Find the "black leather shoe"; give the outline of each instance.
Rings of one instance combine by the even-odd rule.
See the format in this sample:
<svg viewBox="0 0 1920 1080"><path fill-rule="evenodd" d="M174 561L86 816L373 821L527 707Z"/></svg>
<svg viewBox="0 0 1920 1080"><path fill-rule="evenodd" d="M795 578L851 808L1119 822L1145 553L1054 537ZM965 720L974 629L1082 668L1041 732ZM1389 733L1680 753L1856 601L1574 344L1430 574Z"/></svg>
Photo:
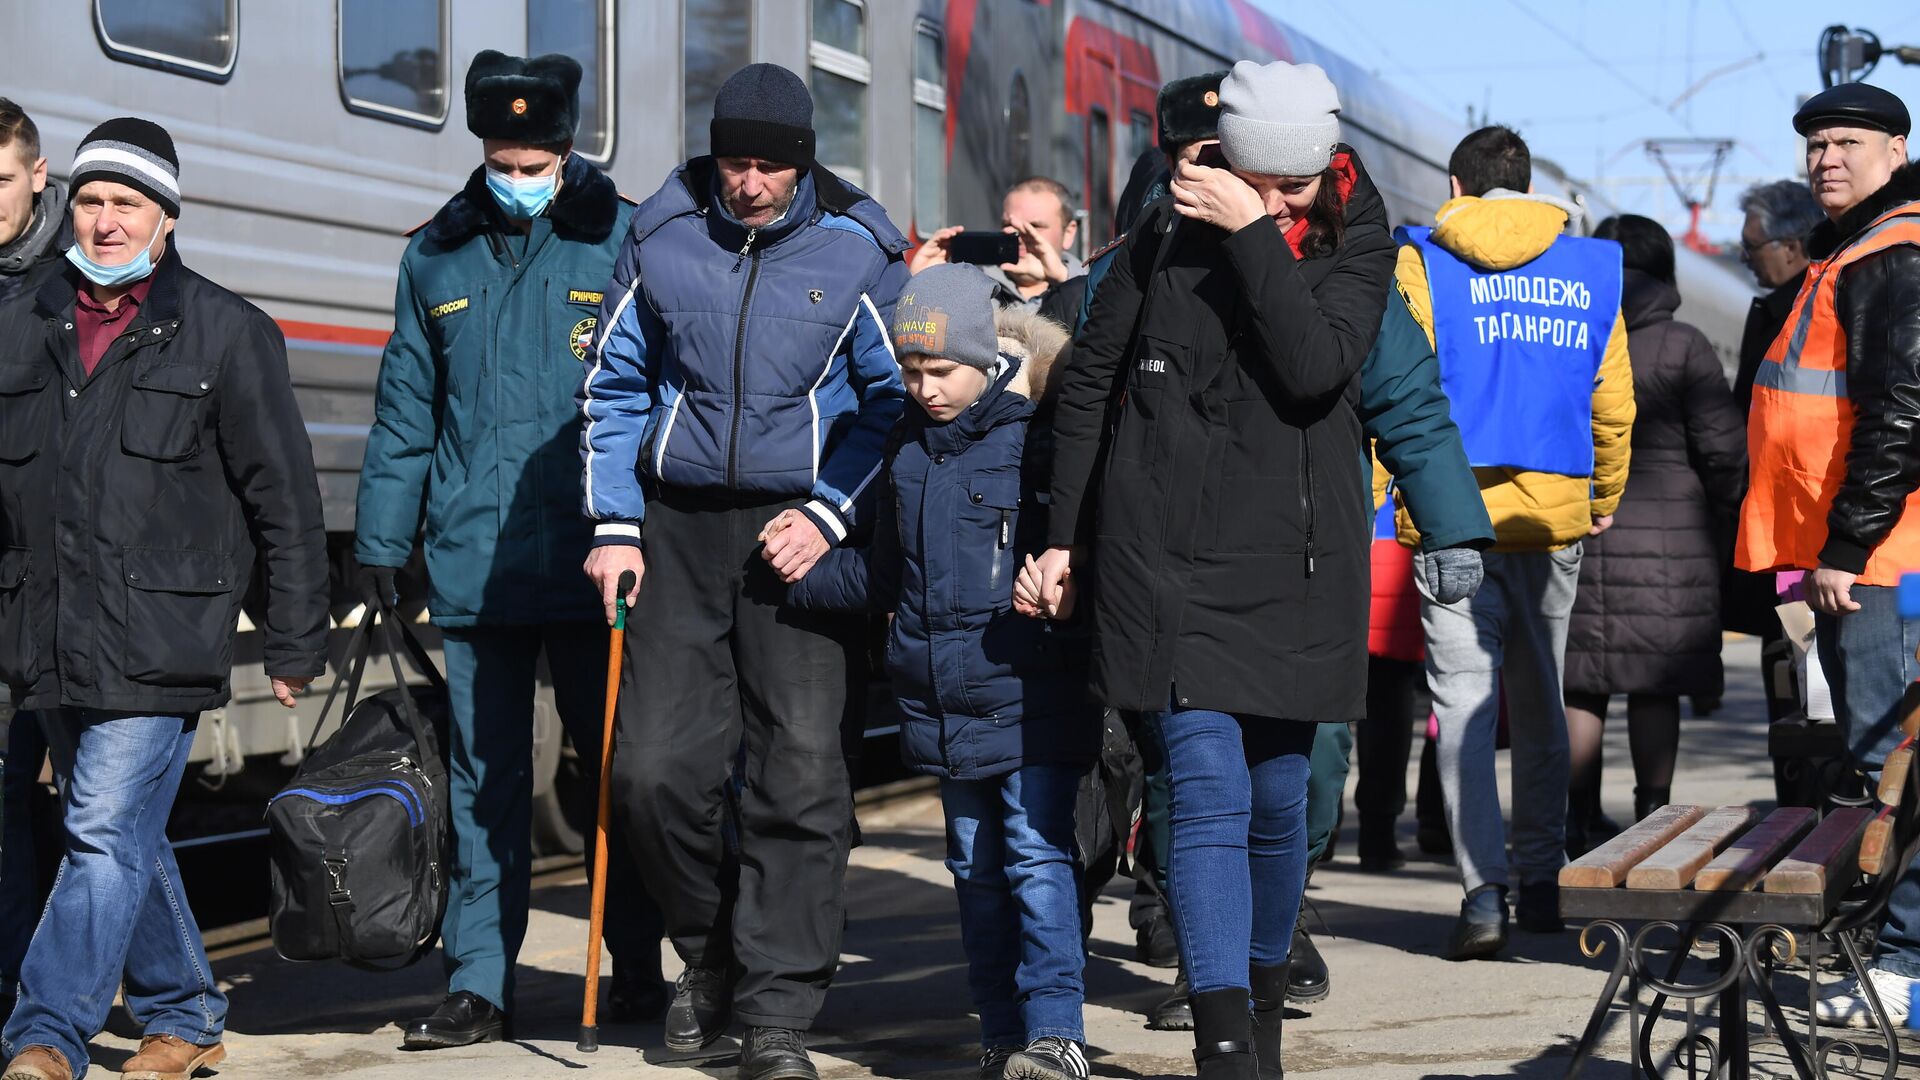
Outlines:
<svg viewBox="0 0 1920 1080"><path fill-rule="evenodd" d="M674 992L672 985L654 975L634 977L626 976L616 966L613 976L605 1017L610 1023L647 1023L661 1019L673 1000Z"/></svg>
<svg viewBox="0 0 1920 1080"><path fill-rule="evenodd" d="M1178 966L1180 958L1178 943L1170 918L1163 915L1153 918L1147 925L1136 932L1136 955L1139 962L1155 968L1173 968Z"/></svg>
<svg viewBox="0 0 1920 1080"><path fill-rule="evenodd" d="M1494 957L1506 946L1508 938L1508 916L1505 887L1487 883L1473 890L1463 902L1461 912L1448 940L1445 956L1450 960L1460 961Z"/></svg>
<svg viewBox="0 0 1920 1080"><path fill-rule="evenodd" d="M675 983L674 995L665 1017L664 1042L671 1051L686 1053L701 1050L723 1035L732 1022L732 989L723 971L713 969L688 967Z"/></svg>
<svg viewBox="0 0 1920 1080"><path fill-rule="evenodd" d="M818 1080L818 1073L808 1054L800 1033L789 1029L749 1027L742 1043L739 1073L740 1080Z"/></svg>
<svg viewBox="0 0 1920 1080"><path fill-rule="evenodd" d="M1186 973L1182 971L1167 998L1157 1004L1150 1010L1146 1024L1146 1029L1160 1031L1184 1031L1194 1029L1194 1020L1190 1000L1190 986Z"/></svg>
<svg viewBox="0 0 1920 1080"><path fill-rule="evenodd" d="M1303 924L1296 926L1289 954L1288 979L1285 992L1285 1000L1298 1004L1309 1004L1325 1000L1330 995L1330 973L1325 962Z"/></svg>
<svg viewBox="0 0 1920 1080"><path fill-rule="evenodd" d="M1288 964L1270 966L1250 965L1250 1000L1253 1022L1253 1039L1259 1080L1285 1080L1282 1057L1284 1001L1290 998L1292 985Z"/></svg>
<svg viewBox="0 0 1920 1080"><path fill-rule="evenodd" d="M469 991L450 993L431 1016L408 1021L405 1026L403 1047L410 1050L449 1048L502 1040L507 1037L507 1015L485 999Z"/></svg>
<svg viewBox="0 0 1920 1080"><path fill-rule="evenodd" d="M1558 911L1559 887L1556 881L1541 881L1521 884L1516 909L1516 920L1521 929L1534 933L1559 933L1566 927Z"/></svg>

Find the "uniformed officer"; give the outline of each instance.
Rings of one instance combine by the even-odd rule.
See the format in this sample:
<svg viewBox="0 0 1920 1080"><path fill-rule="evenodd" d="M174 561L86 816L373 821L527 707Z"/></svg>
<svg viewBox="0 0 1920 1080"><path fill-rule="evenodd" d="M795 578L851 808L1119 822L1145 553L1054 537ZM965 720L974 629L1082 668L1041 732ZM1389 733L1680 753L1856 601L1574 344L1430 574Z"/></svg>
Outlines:
<svg viewBox="0 0 1920 1080"><path fill-rule="evenodd" d="M1868 84L1843 84L1808 99L1792 119L1804 140L1809 187L1828 219L1805 242L1811 263L1785 326L1757 367L1749 426L1751 481L1743 510L1735 563L1748 571L1806 570L1806 599L1815 612L1821 665L1832 683L1838 720L1855 764L1875 777L1901 738L1901 698L1920 671L1893 587L1920 564L1920 440L1920 170L1906 160L1911 114L1895 95ZM1920 868L1909 867L1889 899L1868 977L1895 1027L1906 1021L1913 986L1920 985ZM1820 1023L1863 1028L1874 1022L1869 998L1858 977L1837 983L1815 1008Z"/></svg>
<svg viewBox="0 0 1920 1080"><path fill-rule="evenodd" d="M523 59L488 50L476 55L465 81L469 129L482 140L484 163L430 221L415 230L399 269L395 329L382 358L375 412L358 491L356 554L366 586L392 597L396 572L423 535L432 621L442 628L452 715L447 754L455 848L443 938L450 993L436 1013L406 1024L405 1044L422 1050L505 1038L514 989L513 967L528 921L535 662L544 652L562 722L583 759L597 762L608 637L597 592L578 572L592 541L592 526L581 517L580 418L573 399L599 307L632 211L608 177L573 151L581 67L563 54ZM634 878L625 844L611 846L609 945L616 959L611 1015L652 1015L666 1007L659 975L658 916Z"/></svg>

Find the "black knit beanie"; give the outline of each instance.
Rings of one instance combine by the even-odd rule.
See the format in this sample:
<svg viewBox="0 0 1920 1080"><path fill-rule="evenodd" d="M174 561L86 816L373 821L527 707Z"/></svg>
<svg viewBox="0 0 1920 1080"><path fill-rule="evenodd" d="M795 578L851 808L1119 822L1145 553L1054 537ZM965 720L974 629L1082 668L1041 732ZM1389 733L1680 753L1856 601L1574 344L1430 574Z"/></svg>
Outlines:
<svg viewBox="0 0 1920 1080"><path fill-rule="evenodd" d="M714 116L710 128L712 154L717 157L750 157L791 164L806 170L814 164L815 146L812 98L800 77L783 67L768 63L755 63L728 77L715 98Z"/></svg>
<svg viewBox="0 0 1920 1080"><path fill-rule="evenodd" d="M134 188L155 201L169 217L180 217L179 159L168 131L149 120L123 116L100 124L84 138L77 149L69 181L69 199L91 180L108 180Z"/></svg>

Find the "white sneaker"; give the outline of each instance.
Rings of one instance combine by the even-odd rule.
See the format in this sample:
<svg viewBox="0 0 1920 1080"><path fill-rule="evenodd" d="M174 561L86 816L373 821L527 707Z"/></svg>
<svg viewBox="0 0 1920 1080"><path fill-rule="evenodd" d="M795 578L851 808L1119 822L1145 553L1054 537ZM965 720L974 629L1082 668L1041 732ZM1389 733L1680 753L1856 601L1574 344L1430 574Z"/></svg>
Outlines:
<svg viewBox="0 0 1920 1080"><path fill-rule="evenodd" d="M1853 1028L1872 1028L1877 1026L1859 979L1851 977L1824 990L1815 1010L1816 1018L1823 1025ZM1912 987L1920 983L1920 978L1911 978L1878 968L1869 968L1867 974L1892 1026L1897 1030L1905 1025L1910 1011Z"/></svg>

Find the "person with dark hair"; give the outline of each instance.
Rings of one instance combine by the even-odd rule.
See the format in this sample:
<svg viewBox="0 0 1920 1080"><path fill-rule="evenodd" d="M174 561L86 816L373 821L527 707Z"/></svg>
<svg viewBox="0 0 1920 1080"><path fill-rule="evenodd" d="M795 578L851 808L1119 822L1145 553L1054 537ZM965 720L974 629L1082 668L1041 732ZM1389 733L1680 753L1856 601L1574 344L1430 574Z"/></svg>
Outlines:
<svg viewBox="0 0 1920 1080"><path fill-rule="evenodd" d="M384 351L358 493L355 545L363 599L396 596L396 577L419 540L425 552L431 619L442 631L452 712L445 751L455 844L441 933L448 994L433 1012L404 1022L403 1045L418 1051L509 1038L517 961L530 913L536 667L545 658L559 720L582 761L599 761L607 647L599 595L577 570L593 538L581 515L576 449L582 425L572 400L605 286L633 210L604 173L573 151L581 67L561 53L524 59L485 49L474 58L465 77L466 122L479 163L460 190L412 235L400 267L394 331ZM617 822L609 857L607 943L614 960L608 1016L613 1021L654 1019L668 1004L660 967L660 913L646 898ZM596 805L598 772L589 768L575 809L589 820Z"/></svg>
<svg viewBox="0 0 1920 1080"><path fill-rule="evenodd" d="M1680 737L1680 697L1721 695L1720 559L1715 534L1717 523L1731 519L1745 488L1744 425L1710 342L1698 329L1673 317L1682 302L1675 281L1673 241L1664 226L1643 216L1621 215L1601 221L1593 236L1620 244L1624 254L1622 312L1627 326L1636 413L1631 442L1633 465L1611 529L1586 541L1567 640L1564 689L1571 754L1565 851L1574 859L1608 837L1600 833L1601 737L1610 696L1625 694L1635 780L1634 819L1669 801Z"/></svg>
<svg viewBox="0 0 1920 1080"><path fill-rule="evenodd" d="M1415 556L1427 650L1427 672L1439 734L1438 764L1455 853L1466 896L1445 953L1456 960L1491 957L1504 949L1508 935L1509 861L1494 754L1504 695L1513 759L1513 860L1519 868L1518 921L1529 932L1559 932L1558 871L1564 861L1568 750L1562 687L1563 655L1584 540L1610 529L1627 476L1634 409L1626 326L1620 312L1622 274L1618 244L1564 234L1578 209L1532 193L1526 144L1511 129L1490 126L1467 136L1453 154L1452 198L1437 211L1435 228L1401 228L1396 283L1439 358L1442 377L1497 536L1486 562L1486 586L1470 599L1452 602L1430 589L1425 550ZM1400 537L1411 544L1420 536L1414 522L1401 515Z"/></svg>
<svg viewBox="0 0 1920 1080"><path fill-rule="evenodd" d="M1449 411L1433 355L1402 299L1390 295L1378 339L1361 366L1357 411L1376 460L1375 507L1391 501L1393 487L1419 523L1430 550L1446 553L1429 570L1448 578L1447 590L1470 589L1477 580L1478 553L1494 536ZM1425 677L1420 667L1381 659L1394 651L1377 625L1370 624L1367 714L1360 725L1360 785L1355 797L1362 824L1362 857L1391 861L1393 825L1404 807L1415 693ZM1165 196L1169 168L1219 154L1219 92L1225 71L1171 81L1158 94L1158 143L1166 149L1156 176L1141 182L1148 201ZM1310 764L1307 812L1308 875L1330 848L1356 743L1348 724L1318 724ZM1389 532L1372 546L1372 615L1404 608L1414 600L1412 636L1420 635L1410 555ZM1303 911L1290 942L1286 1000L1303 1004L1324 1000L1331 991L1331 973L1308 930ZM1168 788L1164 761L1157 761L1143 783L1141 851L1145 870L1164 886L1164 862L1157 855L1168 848ZM1172 994L1149 1012L1149 1028L1191 1028L1184 967ZM1355 175L1344 214L1349 225L1371 211L1379 197L1356 152L1345 156ZM1094 259L1089 276L1096 284L1116 258L1111 252Z"/></svg>
<svg viewBox="0 0 1920 1080"><path fill-rule="evenodd" d="M1145 744L1164 761L1172 792L1167 884L1190 980L1198 1074L1219 1080L1281 1075L1281 1020L1290 944L1306 875L1305 818L1308 762L1317 723L1345 723L1364 710L1368 493L1353 469L1366 451L1349 390L1378 332L1390 298L1391 247L1381 202L1350 206L1358 176L1340 139L1338 92L1318 66L1240 62L1220 85L1220 163L1180 162L1169 199L1152 205L1111 264L1061 381L1047 552L1023 571L1014 598L1026 612L1056 614L1070 578L1095 565L1093 695L1104 704L1147 714Z"/></svg>
<svg viewBox="0 0 1920 1080"><path fill-rule="evenodd" d="M43 811L46 800L35 797L48 748L36 719L29 713L0 724L0 816L5 831L0 840L0 1024L11 1011L23 960L40 910L46 884L35 844L35 817ZM0 302L28 293L38 274L60 265L73 240L64 185L49 178L36 123L16 102L0 96Z"/></svg>
<svg viewBox="0 0 1920 1080"><path fill-rule="evenodd" d="M1455 183L1455 197L1484 197L1495 191L1531 192L1531 152L1517 131L1503 125L1489 125L1472 132L1458 144L1450 156L1448 168L1450 177Z"/></svg>
<svg viewBox="0 0 1920 1080"><path fill-rule="evenodd" d="M1014 262L981 268L993 282L995 304L1035 311L1064 325L1080 307L1085 283L1083 266L1072 250L1080 232L1071 192L1058 181L1046 176L1029 176L1016 182L1003 194L1001 231L1018 238L1018 257ZM913 273L948 262L948 243L965 229L955 224L937 231L913 253L908 265Z"/></svg>
<svg viewBox="0 0 1920 1080"><path fill-rule="evenodd" d="M907 403L889 332L910 246L877 202L815 161L814 100L798 74L760 62L733 73L715 96L711 154L683 162L635 212L590 344L581 399L585 511L596 527L585 570L597 585L610 623L624 575L634 576L613 775L630 840L684 967L664 1028L668 1048L690 1054L720 1039L736 1016L745 1023L740 1080L800 1080L818 1075L804 1043L836 971L846 914L845 869L855 832L847 747L858 743L858 711L848 709L850 662L866 624L853 616L796 611L784 605L787 589L862 528L872 511L889 437Z"/></svg>

